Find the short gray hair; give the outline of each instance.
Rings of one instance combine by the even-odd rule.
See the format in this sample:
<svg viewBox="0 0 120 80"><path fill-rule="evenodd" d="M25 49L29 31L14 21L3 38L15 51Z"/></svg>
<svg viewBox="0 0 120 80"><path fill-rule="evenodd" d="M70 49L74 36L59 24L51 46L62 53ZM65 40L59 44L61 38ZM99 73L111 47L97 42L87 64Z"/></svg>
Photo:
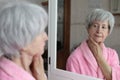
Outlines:
<svg viewBox="0 0 120 80"><path fill-rule="evenodd" d="M93 10L92 11L92 12L88 14L86 21L87 25L86 28L87 26L87 30L89 28L94 21L103 21L107 20L109 25L108 27L110 28L110 32L108 33L111 33L113 29L114 25L115 22L114 17L110 12L102 9L95 9Z"/></svg>
<svg viewBox="0 0 120 80"><path fill-rule="evenodd" d="M47 25L48 21L48 16L46 12L42 7L43 6L39 6L35 4L26 2L14 2L10 3L3 7L0 11L0 57L3 56L11 57L14 56L19 55L19 53L20 49L24 47L31 42L32 42L33 39L42 32L44 31Z"/></svg>

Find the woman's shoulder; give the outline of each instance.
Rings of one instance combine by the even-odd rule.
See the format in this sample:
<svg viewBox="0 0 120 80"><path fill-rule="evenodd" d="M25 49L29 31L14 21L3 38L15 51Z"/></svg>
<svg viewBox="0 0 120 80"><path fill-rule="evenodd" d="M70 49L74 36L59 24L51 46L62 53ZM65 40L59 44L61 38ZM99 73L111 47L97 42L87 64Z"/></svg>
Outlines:
<svg viewBox="0 0 120 80"><path fill-rule="evenodd" d="M105 48L108 50L106 50L107 52L109 57L114 57L114 56L118 57L118 54L116 50L110 47Z"/></svg>
<svg viewBox="0 0 120 80"><path fill-rule="evenodd" d="M82 45L79 44L75 49L71 51L71 53L69 57L70 59L74 58L72 59L80 59L81 56L82 58L82 54L80 46Z"/></svg>
<svg viewBox="0 0 120 80"><path fill-rule="evenodd" d="M80 45L78 45L71 51L71 55L72 54L76 55L80 53Z"/></svg>
<svg viewBox="0 0 120 80"><path fill-rule="evenodd" d="M67 60L68 65L70 63L76 63L76 64L80 62L82 60L79 60L83 58L82 57L81 51L79 47L79 45L77 48L73 50Z"/></svg>
<svg viewBox="0 0 120 80"><path fill-rule="evenodd" d="M116 53L117 51L114 49L110 47L106 47L107 51L112 53Z"/></svg>
<svg viewBox="0 0 120 80"><path fill-rule="evenodd" d="M86 40L82 42L77 45L73 48L71 52L71 56L82 56L84 54L80 54L83 52L81 51L82 49L83 48L87 46L86 44Z"/></svg>

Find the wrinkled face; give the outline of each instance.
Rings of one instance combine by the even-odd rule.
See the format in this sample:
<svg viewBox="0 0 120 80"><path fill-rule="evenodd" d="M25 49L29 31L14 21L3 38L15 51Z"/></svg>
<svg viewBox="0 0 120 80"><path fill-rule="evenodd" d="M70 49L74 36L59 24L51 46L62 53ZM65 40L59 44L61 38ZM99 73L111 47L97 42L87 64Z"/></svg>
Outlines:
<svg viewBox="0 0 120 80"><path fill-rule="evenodd" d="M89 39L91 37L95 42L99 43L104 42L109 33L108 21L94 21L93 23L88 29Z"/></svg>
<svg viewBox="0 0 120 80"><path fill-rule="evenodd" d="M31 43L24 48L24 49L28 54L33 56L37 54L42 55L44 52L45 45L47 40L48 40L48 37L46 33L44 32L42 33L35 38Z"/></svg>

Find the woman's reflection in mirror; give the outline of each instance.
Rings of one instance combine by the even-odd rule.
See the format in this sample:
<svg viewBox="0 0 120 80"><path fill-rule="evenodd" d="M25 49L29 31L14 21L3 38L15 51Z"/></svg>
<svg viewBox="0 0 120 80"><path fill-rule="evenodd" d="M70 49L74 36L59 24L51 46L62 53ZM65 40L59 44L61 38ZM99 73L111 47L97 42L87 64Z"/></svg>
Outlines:
<svg viewBox="0 0 120 80"><path fill-rule="evenodd" d="M120 78L120 69L118 56L116 51L115 50L105 46L104 42L106 38L110 35L113 29L114 25L115 22L114 17L110 12L102 9L93 9L88 15L86 21L86 27L88 34L88 38L79 45L72 53L69 57L67 61L66 68L69 71L74 72L76 73L90 76L103 79L106 80L119 80Z"/></svg>

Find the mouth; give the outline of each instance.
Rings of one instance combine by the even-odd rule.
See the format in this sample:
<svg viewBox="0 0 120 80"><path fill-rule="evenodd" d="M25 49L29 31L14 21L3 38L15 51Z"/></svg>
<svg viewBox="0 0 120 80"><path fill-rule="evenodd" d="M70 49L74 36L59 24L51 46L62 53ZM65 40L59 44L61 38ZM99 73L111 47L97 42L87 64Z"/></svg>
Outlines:
<svg viewBox="0 0 120 80"><path fill-rule="evenodd" d="M95 36L95 37L99 37L98 38L102 36L97 36L99 35Z"/></svg>
<svg viewBox="0 0 120 80"><path fill-rule="evenodd" d="M102 37L102 35L100 35L96 34L95 37Z"/></svg>

